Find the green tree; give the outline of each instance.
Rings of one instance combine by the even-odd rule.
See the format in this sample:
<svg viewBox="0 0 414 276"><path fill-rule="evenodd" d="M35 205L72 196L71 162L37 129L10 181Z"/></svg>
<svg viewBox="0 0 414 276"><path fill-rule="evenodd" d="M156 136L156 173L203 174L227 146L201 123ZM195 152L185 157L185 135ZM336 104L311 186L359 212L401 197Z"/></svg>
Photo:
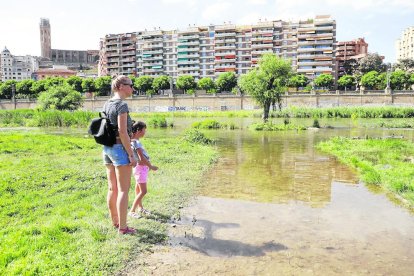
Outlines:
<svg viewBox="0 0 414 276"><path fill-rule="evenodd" d="M87 92L95 92L96 90L95 84L95 80L92 78L86 78L82 80L82 91L86 93Z"/></svg>
<svg viewBox="0 0 414 276"><path fill-rule="evenodd" d="M229 92L233 90L233 88L235 88L237 84L237 77L235 73L233 72L226 72L219 75L215 82L217 88L220 92L227 91Z"/></svg>
<svg viewBox="0 0 414 276"><path fill-rule="evenodd" d="M160 76L154 79L152 85L152 89L157 92L161 90L169 89L170 87L170 79L168 76L162 75L164 76Z"/></svg>
<svg viewBox="0 0 414 276"><path fill-rule="evenodd" d="M47 91L43 92L39 95L38 100L39 108L45 110L49 109L64 110L76 110L82 105L83 101L82 96L80 92L74 90L73 88L66 84L61 86L54 86L50 87Z"/></svg>
<svg viewBox="0 0 414 276"><path fill-rule="evenodd" d="M179 76L177 79L176 85L178 89L180 89L184 90L185 93L194 93L194 89L196 89L197 85L193 76L189 75L181 75L183 76Z"/></svg>
<svg viewBox="0 0 414 276"><path fill-rule="evenodd" d="M406 58L405 59L401 59L392 67L398 69L399 69L406 72L414 72L414 59Z"/></svg>
<svg viewBox="0 0 414 276"><path fill-rule="evenodd" d="M240 77L238 84L242 91L252 96L256 102L260 104L264 109L263 118L264 122L268 122L269 113L271 104L278 103L279 108L281 108L282 93L287 90L286 84L287 85L291 72L291 65L289 61L278 57L273 54L270 53L262 55L259 61L258 66Z"/></svg>
<svg viewBox="0 0 414 276"><path fill-rule="evenodd" d="M343 64L344 71L346 75L350 75L355 76L359 65L357 60L353 59L348 59L350 60L345 60Z"/></svg>
<svg viewBox="0 0 414 276"><path fill-rule="evenodd" d="M338 84L340 88L344 88L346 90L347 88L351 88L355 83L355 77L350 75L344 75L340 77L338 81Z"/></svg>
<svg viewBox="0 0 414 276"><path fill-rule="evenodd" d="M396 90L400 90L409 89L410 85L410 75L408 74L404 71L400 70L396 70L390 74L390 83L391 89Z"/></svg>
<svg viewBox="0 0 414 276"><path fill-rule="evenodd" d="M45 90L49 89L50 87L57 86L61 86L65 84L66 82L66 80L62 77L50 77L45 79L45 84L44 86Z"/></svg>
<svg viewBox="0 0 414 276"><path fill-rule="evenodd" d="M333 76L330 74L322 74L318 76L314 79L314 84L319 87L328 88L328 89L332 86L333 82Z"/></svg>
<svg viewBox="0 0 414 276"><path fill-rule="evenodd" d="M198 81L198 88L202 90L204 90L208 93L216 93L217 91L216 86L214 82L211 78L207 77L204 77Z"/></svg>
<svg viewBox="0 0 414 276"><path fill-rule="evenodd" d="M297 89L300 87L305 87L309 82L309 81L308 77L302 74L293 74L289 79L288 83L289 87L294 87Z"/></svg>
<svg viewBox="0 0 414 276"><path fill-rule="evenodd" d="M82 85L82 78L81 78L78 76L70 76L70 77L66 79L66 83L70 85L74 90L79 92L83 92Z"/></svg>
<svg viewBox="0 0 414 276"><path fill-rule="evenodd" d="M95 85L96 91L98 96L107 96L111 94L111 88L112 78L109 76L104 76L100 77L99 76L96 80L95 78Z"/></svg>
<svg viewBox="0 0 414 276"><path fill-rule="evenodd" d="M40 93L45 91L47 90L45 86L46 86L46 79L41 79L43 80L38 80L34 82L31 88L33 97L37 98Z"/></svg>
<svg viewBox="0 0 414 276"><path fill-rule="evenodd" d="M138 91L148 94L153 94L152 86L154 79L153 77L147 76L141 76L135 79L134 86Z"/></svg>
<svg viewBox="0 0 414 276"><path fill-rule="evenodd" d="M17 82L14 80L8 80L4 82L0 85L0 97L4 99L11 99L12 97L12 89L13 83L15 86Z"/></svg>
<svg viewBox="0 0 414 276"><path fill-rule="evenodd" d="M386 71L386 66L383 62L383 58L376 53L369 53L368 55L358 61L358 65L355 74L356 74L361 76L369 72L374 71L381 73Z"/></svg>
<svg viewBox="0 0 414 276"><path fill-rule="evenodd" d="M379 89L381 83L381 79L379 73L376 71L370 71L362 76L361 79L361 84L367 88L370 89Z"/></svg>
<svg viewBox="0 0 414 276"><path fill-rule="evenodd" d="M35 81L30 79L26 79L28 80L23 80L18 82L16 85L16 97L19 98L36 98L33 96L32 87Z"/></svg>

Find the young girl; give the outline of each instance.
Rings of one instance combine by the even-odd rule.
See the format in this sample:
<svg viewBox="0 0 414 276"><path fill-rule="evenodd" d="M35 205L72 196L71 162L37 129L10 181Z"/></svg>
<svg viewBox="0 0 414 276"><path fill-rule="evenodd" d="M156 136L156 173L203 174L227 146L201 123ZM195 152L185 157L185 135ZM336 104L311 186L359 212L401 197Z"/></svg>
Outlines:
<svg viewBox="0 0 414 276"><path fill-rule="evenodd" d="M145 150L142 144L139 139L145 136L146 130L146 124L140 121L133 124L132 129L132 138L131 145L138 162L134 170L134 175L136 180L136 184L135 191L136 196L133 203L128 216L135 218L140 218L142 214L149 215L150 213L149 211L143 208L142 201L143 198L147 192L147 183L148 171L151 170L157 171L158 167L154 166L150 163L150 158L148 154ZM136 212L137 207L140 209Z"/></svg>

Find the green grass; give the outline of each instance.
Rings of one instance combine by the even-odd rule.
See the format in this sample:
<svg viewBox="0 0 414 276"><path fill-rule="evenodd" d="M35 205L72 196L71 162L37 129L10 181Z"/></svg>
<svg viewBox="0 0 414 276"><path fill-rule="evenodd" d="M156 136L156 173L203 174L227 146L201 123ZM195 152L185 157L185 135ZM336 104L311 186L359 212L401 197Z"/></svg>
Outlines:
<svg viewBox="0 0 414 276"><path fill-rule="evenodd" d="M276 131L295 130L305 130L306 128L305 126L292 124L288 122L287 122L283 124L274 124L270 122L266 122L268 123L255 123L249 126L249 128L254 130L261 131Z"/></svg>
<svg viewBox="0 0 414 276"><path fill-rule="evenodd" d="M20 110L0 110L0 127L10 126L49 127L87 127L92 118L98 117L98 112L84 111L57 111L55 110L45 111L22 109ZM272 111L269 117L278 118L350 118L354 119L359 118L414 118L414 108L406 107L357 107L312 108L304 107L292 107L286 108L281 111ZM131 113L132 118L148 118L148 123L152 126L159 127L172 126L174 117L202 118L221 117L229 118L234 117L243 118L247 117L252 118L261 118L263 110L258 110L220 111L200 111L178 112L161 112L135 113ZM168 123L166 118L169 118Z"/></svg>
<svg viewBox="0 0 414 276"><path fill-rule="evenodd" d="M296 107L292 107L284 109L280 111L271 112L271 117L276 117L281 118L285 117L294 118L414 118L414 108L408 107L366 107L356 106L354 107L344 107L322 108Z"/></svg>
<svg viewBox="0 0 414 276"><path fill-rule="evenodd" d="M101 160L101 147L90 138L28 133L10 132L0 132L0 275L34 274L43 275L63 275L112 274L120 269L132 254L149 249L153 244L163 242L166 238L166 223L169 218L179 213L179 208L186 203L199 183L203 172L216 157L214 149L205 145L188 143L181 138L145 139L143 141L152 158L152 162L161 168L156 172L150 174L147 195L144 200L144 205L158 215L158 220L141 219L130 224L140 232L135 236L119 236L111 224L106 205L107 184L104 167ZM130 203L133 197L133 189L131 189Z"/></svg>
<svg viewBox="0 0 414 276"><path fill-rule="evenodd" d="M369 139L355 140L341 137L337 137L327 141L317 144L320 149L336 156L340 161L357 169L360 174L361 178L365 183L378 185L389 191L398 195L407 200L410 205L414 207L414 144L408 141L399 139L385 139L381 140L375 139Z"/></svg>
<svg viewBox="0 0 414 276"><path fill-rule="evenodd" d="M192 123L192 127L194 128L201 129L229 129L233 130L237 128L235 124L233 123L221 123L216 120L212 119L205 119L205 120L197 122Z"/></svg>

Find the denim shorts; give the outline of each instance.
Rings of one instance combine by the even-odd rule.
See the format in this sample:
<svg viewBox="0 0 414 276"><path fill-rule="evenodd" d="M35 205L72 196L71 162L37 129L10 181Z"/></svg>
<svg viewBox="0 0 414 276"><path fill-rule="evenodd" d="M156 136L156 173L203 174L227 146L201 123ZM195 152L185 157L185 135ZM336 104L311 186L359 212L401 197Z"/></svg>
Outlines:
<svg viewBox="0 0 414 276"><path fill-rule="evenodd" d="M103 161L105 165L112 165L116 166L129 165L130 163L129 157L128 154L124 148L122 144L115 144L111 147L108 146L104 146L103 151Z"/></svg>

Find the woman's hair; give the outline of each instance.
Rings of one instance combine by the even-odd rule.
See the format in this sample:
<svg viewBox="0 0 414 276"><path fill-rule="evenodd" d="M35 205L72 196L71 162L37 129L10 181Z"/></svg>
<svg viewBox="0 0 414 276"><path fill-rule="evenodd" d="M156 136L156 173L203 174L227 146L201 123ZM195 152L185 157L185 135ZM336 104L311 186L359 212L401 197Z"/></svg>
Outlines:
<svg viewBox="0 0 414 276"><path fill-rule="evenodd" d="M141 121L137 121L139 122L135 122L132 126L132 133L136 133L137 131L141 131L143 129L147 127L145 123Z"/></svg>
<svg viewBox="0 0 414 276"><path fill-rule="evenodd" d="M122 75L120 75L113 78L111 86L112 90L116 92L119 91L120 85L123 84L131 83L131 79L130 81L129 77Z"/></svg>

